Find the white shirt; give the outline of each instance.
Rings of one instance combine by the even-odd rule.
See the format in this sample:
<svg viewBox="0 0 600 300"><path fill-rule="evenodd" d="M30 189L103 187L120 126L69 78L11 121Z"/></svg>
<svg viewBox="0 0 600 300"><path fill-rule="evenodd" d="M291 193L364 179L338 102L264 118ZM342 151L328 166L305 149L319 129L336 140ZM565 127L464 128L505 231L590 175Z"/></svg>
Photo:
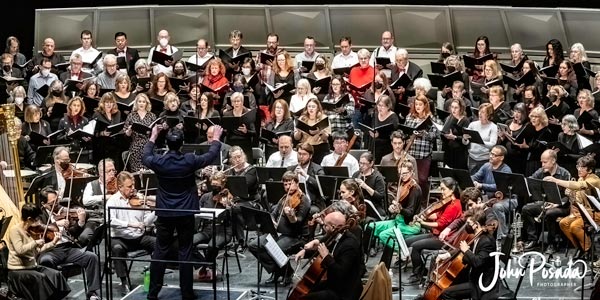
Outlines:
<svg viewBox="0 0 600 300"><path fill-rule="evenodd" d="M136 227L129 227L128 224L135 222L143 222L147 227L153 224L156 218L154 212L138 210L110 209L110 219L111 233L112 237L118 237L126 239L135 239L141 237L145 231ZM106 205L108 207L119 207L130 208L128 200L123 198L119 191L108 199Z"/></svg>
<svg viewBox="0 0 600 300"><path fill-rule="evenodd" d="M289 110L293 113L295 113L305 108L308 101L312 98L316 98L317 97L311 94L313 93L302 96L300 96L296 94L292 95L290 102L290 105Z"/></svg>
<svg viewBox="0 0 600 300"><path fill-rule="evenodd" d="M57 179L57 191L60 198L64 195L64 193L66 186L66 182L61 172L58 172L58 170L56 171Z"/></svg>
<svg viewBox="0 0 600 300"><path fill-rule="evenodd" d="M167 67L160 64L155 64L153 67L153 74L156 75L160 73L171 74L172 69L172 65L171 67ZM148 59L148 63L152 63L152 57L153 53L155 50L160 52L161 47L159 46L155 46L150 49ZM175 47L170 45L167 45L165 54L170 55L174 54L173 53L178 51L178 48Z"/></svg>
<svg viewBox="0 0 600 300"><path fill-rule="evenodd" d="M333 69L351 67L359 63L357 52L352 51L347 55L342 54L344 53L340 53L333 58L331 67Z"/></svg>
<svg viewBox="0 0 600 300"><path fill-rule="evenodd" d="M83 205L87 207L90 206L97 205L101 205L104 199L104 194L103 196L104 189L104 185L101 181L100 184L100 189L103 193L99 195L94 195L93 193L92 182L88 182L84 190L82 198Z"/></svg>
<svg viewBox="0 0 600 300"><path fill-rule="evenodd" d="M375 49L372 54L370 60L370 65L375 67L376 57L387 57L389 58L391 63L395 63L395 54L397 49L396 47L392 45L389 49L386 50L383 46L381 46ZM381 70L385 73L388 78L390 78L391 74L391 70L387 69L386 69Z"/></svg>
<svg viewBox="0 0 600 300"><path fill-rule="evenodd" d="M355 157L349 154L347 154L342 163L341 166L346 166L348 169L350 175L354 174L355 172L359 171L359 164ZM324 157L321 163L322 166L335 166L335 164L340 156L334 152L332 152Z"/></svg>
<svg viewBox="0 0 600 300"><path fill-rule="evenodd" d="M82 58L82 62L85 64L88 63L88 64L93 62L100 53L100 51L92 47L85 49L81 47L72 52L71 56L72 55L76 53L80 54ZM86 67L82 67L82 71L93 74L97 74L101 72L103 69L102 59L99 59L93 69Z"/></svg>
<svg viewBox="0 0 600 300"><path fill-rule="evenodd" d="M303 61L315 61L316 57L320 54L318 52L314 51L313 50L313 54L311 56L307 55L305 51L303 51L295 56L295 66L298 68L300 68ZM310 71L309 69L307 72Z"/></svg>
<svg viewBox="0 0 600 300"><path fill-rule="evenodd" d="M281 154L279 151L275 152L271 154L266 164L266 167L287 167L291 166L296 165L298 164L297 157L297 152L293 150L288 154L288 156L282 159Z"/></svg>

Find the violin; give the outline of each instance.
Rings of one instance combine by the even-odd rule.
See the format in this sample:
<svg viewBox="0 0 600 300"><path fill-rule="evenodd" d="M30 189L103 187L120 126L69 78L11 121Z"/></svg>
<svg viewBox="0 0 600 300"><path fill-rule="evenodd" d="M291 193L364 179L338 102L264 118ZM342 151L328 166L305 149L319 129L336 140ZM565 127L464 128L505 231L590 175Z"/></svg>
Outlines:
<svg viewBox="0 0 600 300"><path fill-rule="evenodd" d="M107 194L113 195L114 194L118 191L117 180L117 178L116 177L112 177L114 178L106 183Z"/></svg>
<svg viewBox="0 0 600 300"><path fill-rule="evenodd" d="M135 196L129 199L129 205L132 207L140 207L147 206L151 208L155 208L156 206L156 200L154 199L150 199L149 197L145 197L141 195L135 195Z"/></svg>
<svg viewBox="0 0 600 300"><path fill-rule="evenodd" d="M454 200L454 196L451 196L431 204L424 210L413 218L414 219L420 218L421 219L425 219L430 215L442 208L449 203ZM410 225L414 225L415 221L412 221Z"/></svg>
<svg viewBox="0 0 600 300"><path fill-rule="evenodd" d="M47 243L52 242L55 238L55 232L59 232L59 230L56 226L52 225L47 226L42 224L34 224L36 225L32 225L27 228L27 233L35 240L43 239L45 243Z"/></svg>
<svg viewBox="0 0 600 300"><path fill-rule="evenodd" d="M69 180L73 178L90 177L88 176L92 176L83 169L77 169L72 165L74 164L69 164L69 167L65 169L61 172L62 175L65 180Z"/></svg>
<svg viewBox="0 0 600 300"><path fill-rule="evenodd" d="M292 209L297 209L295 208L299 206L302 201L302 196L303 196L302 192L298 189L291 194L288 192L279 202L283 201L280 214L277 220L276 224L279 224L282 217L284 213L284 209L285 207L289 207Z"/></svg>
<svg viewBox="0 0 600 300"><path fill-rule="evenodd" d="M217 208L217 206L222 206L220 207L228 208L234 205L233 196L229 191L227 188L224 188L212 198L215 208Z"/></svg>
<svg viewBox="0 0 600 300"><path fill-rule="evenodd" d="M78 220L78 211L80 207L75 207L68 209L66 207L63 207L59 208L58 212L54 213L54 217L56 221L62 220L67 218L67 216L69 220ZM86 209L83 210L87 213L92 213L97 211Z"/></svg>

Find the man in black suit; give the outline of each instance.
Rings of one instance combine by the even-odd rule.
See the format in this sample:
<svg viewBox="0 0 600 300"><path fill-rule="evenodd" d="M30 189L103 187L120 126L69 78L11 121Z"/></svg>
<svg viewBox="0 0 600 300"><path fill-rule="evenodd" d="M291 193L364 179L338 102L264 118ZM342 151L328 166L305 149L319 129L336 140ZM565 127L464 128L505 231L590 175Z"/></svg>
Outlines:
<svg viewBox="0 0 600 300"><path fill-rule="evenodd" d="M2 66L1 77L7 77L24 78L22 71L18 68L13 67L14 58L12 54L8 53L4 53L1 57ZM2 104L7 103L7 99L9 98L9 94L13 89L19 85L22 85L23 81L13 81L9 82L5 81L0 81L0 103Z"/></svg>
<svg viewBox="0 0 600 300"><path fill-rule="evenodd" d="M40 187L50 186L57 191L60 199L64 193L66 185L66 181L62 174L63 171L69 168L71 160L69 154L69 149L63 146L59 146L54 149L53 153L53 157L54 165L52 168L42 175L42 181Z"/></svg>
<svg viewBox="0 0 600 300"><path fill-rule="evenodd" d="M251 51L248 49L242 46L243 33L237 29L230 32L229 37L230 42L232 46L228 48L224 51L231 57L235 57L245 53L250 52L250 57L252 57ZM231 81L232 77L236 74L241 73L241 64L237 64L227 63L226 66L226 77Z"/></svg>
<svg viewBox="0 0 600 300"><path fill-rule="evenodd" d="M359 240L349 229L336 234L341 228L346 225L346 218L344 214L338 211L334 211L325 216L323 227L326 233L325 237L320 239L316 239L304 245L304 249L297 253L295 258L297 262L305 256L306 252L311 251L318 251L318 255L322 258L321 267L327 271L327 279L317 284L303 299L314 300L325 300L358 299L362 292L361 272L357 272L357 266L361 265L362 256ZM328 244L326 238L332 236L335 238Z"/></svg>
<svg viewBox="0 0 600 300"><path fill-rule="evenodd" d="M490 291L483 292L479 284L480 277L482 277L482 283L483 287L488 287L494 278L495 265L494 258L490 254L496 250L496 244L493 232L489 232L485 225L486 223L486 213L482 210L477 210L472 215L467 218L465 230L468 233L480 235L468 245L465 241L461 241L459 246L460 250L463 254L462 263L467 265L470 269L468 281L463 283L456 283L444 290L439 299L445 300L470 298L476 300L493 299L497 299L498 287L497 283Z"/></svg>
<svg viewBox="0 0 600 300"><path fill-rule="evenodd" d="M393 91L397 96L398 101L406 102L406 99L411 96L414 96L414 90L413 86L412 81L423 76L423 72L421 68L417 65L409 61L407 49L401 48L396 51L395 56L395 62L391 70L391 80L390 85L405 73L411 80L411 83L405 88L401 86Z"/></svg>
<svg viewBox="0 0 600 300"><path fill-rule="evenodd" d="M307 143L303 143L298 145L297 153L298 157L298 165L288 166L287 170L296 172L299 176L301 183L305 183L307 195L311 201L310 216L320 211L326 207L325 200L321 197L316 175L325 175L323 168L318 164L312 162L312 159L314 152L313 146Z"/></svg>
<svg viewBox="0 0 600 300"><path fill-rule="evenodd" d="M133 48L128 47L127 38L126 33L122 32L116 32L115 35L115 40L116 48L107 51L107 54L112 54L117 56L117 62L119 63L124 59L125 61L127 74L131 77L136 75L135 64L140 58L138 50ZM125 69L121 69L122 65L119 64L120 71L125 72Z"/></svg>

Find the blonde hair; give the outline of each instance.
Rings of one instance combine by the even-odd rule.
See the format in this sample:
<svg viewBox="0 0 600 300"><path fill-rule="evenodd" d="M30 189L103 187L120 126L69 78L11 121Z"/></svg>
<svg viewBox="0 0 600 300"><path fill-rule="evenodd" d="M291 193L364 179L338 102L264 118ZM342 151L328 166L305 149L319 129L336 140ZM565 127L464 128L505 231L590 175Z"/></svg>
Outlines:
<svg viewBox="0 0 600 300"><path fill-rule="evenodd" d="M530 115L529 113L529 118L532 118L532 116L536 116L540 118L540 122L544 127L548 126L548 119L547 114L546 114L544 109L543 108L538 106L531 110Z"/></svg>
<svg viewBox="0 0 600 300"><path fill-rule="evenodd" d="M150 112L152 108L152 106L151 102L148 97L145 93L141 93L137 95L134 101L133 107L133 111L137 111L139 109L138 104L138 102L140 99L144 99L147 103L146 108L146 112Z"/></svg>

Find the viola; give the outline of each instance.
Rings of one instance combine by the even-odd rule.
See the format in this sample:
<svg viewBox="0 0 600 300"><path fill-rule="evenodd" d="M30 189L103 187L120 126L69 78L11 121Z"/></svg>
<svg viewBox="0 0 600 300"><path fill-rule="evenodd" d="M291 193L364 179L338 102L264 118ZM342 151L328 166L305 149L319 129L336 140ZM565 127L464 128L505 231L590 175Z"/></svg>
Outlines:
<svg viewBox="0 0 600 300"><path fill-rule="evenodd" d="M234 198L227 188L224 188L218 193L214 195L212 199L215 207L220 206L225 208L229 208L235 204L233 200Z"/></svg>
<svg viewBox="0 0 600 300"><path fill-rule="evenodd" d="M107 193L111 195L115 194L118 190L117 181L116 177L113 177L113 179L107 182L106 185Z"/></svg>
<svg viewBox="0 0 600 300"><path fill-rule="evenodd" d="M58 232L59 230L56 226L52 225L47 226L42 224L36 224L29 226L27 229L28 234L35 240L44 239L44 242L47 243L52 242L55 238L55 232Z"/></svg>
<svg viewBox="0 0 600 300"><path fill-rule="evenodd" d="M55 220L57 221L65 219L68 217L69 220L78 220L78 211L80 207L78 206L68 209L65 207L61 207L54 215ZM87 213L93 213L97 211L93 210L85 209L83 210Z"/></svg>

